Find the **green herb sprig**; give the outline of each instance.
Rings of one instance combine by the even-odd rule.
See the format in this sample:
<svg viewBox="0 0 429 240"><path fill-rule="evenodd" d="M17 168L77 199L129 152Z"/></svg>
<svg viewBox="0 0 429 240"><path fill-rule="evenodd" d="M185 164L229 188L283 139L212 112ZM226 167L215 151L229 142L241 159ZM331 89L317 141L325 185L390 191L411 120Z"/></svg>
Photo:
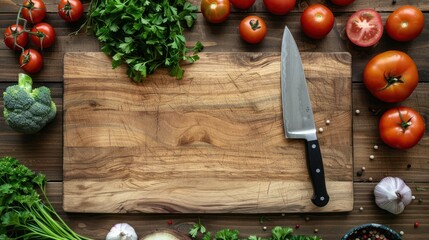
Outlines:
<svg viewBox="0 0 429 240"><path fill-rule="evenodd" d="M68 240L86 240L90 239L79 235L69 228L56 212L48 200L46 194L46 179L44 175L35 173L22 164L14 158L8 157L0 158L0 240L28 239L35 240L39 239Z"/></svg>
<svg viewBox="0 0 429 240"><path fill-rule="evenodd" d="M285 227L277 226L273 228L271 232L273 236L266 238L260 237L253 235L246 238L239 238L239 231L234 229L223 229L218 231L212 239L211 232L207 231L206 227L205 227L199 222L192 226L189 232L190 236L194 239L198 238L198 234L202 234L202 240L262 240L322 240L318 236L314 236L294 235L293 233L293 229L289 227Z"/></svg>
<svg viewBox="0 0 429 240"><path fill-rule="evenodd" d="M191 28L196 19L196 12L198 8L190 3L186 0L162 0L158 1L146 0L92 0L88 12L88 18L86 24L87 29L96 36L101 43L101 50L112 57L112 67L115 68L125 62L128 66L128 74L134 81L141 82L150 74L160 67L165 67L169 69L170 75L174 76L178 79L182 79L184 72L180 64L183 60L192 63L199 59L197 53L203 49L203 45L199 41L191 48L186 46L186 39L184 35L184 26Z"/></svg>

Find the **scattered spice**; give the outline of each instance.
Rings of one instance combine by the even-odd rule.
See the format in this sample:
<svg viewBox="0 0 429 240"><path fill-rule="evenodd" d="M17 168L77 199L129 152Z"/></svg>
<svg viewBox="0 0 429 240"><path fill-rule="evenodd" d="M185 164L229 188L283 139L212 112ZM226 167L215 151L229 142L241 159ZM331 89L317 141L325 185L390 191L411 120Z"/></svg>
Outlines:
<svg viewBox="0 0 429 240"><path fill-rule="evenodd" d="M325 130L323 128L319 128L319 132L321 133Z"/></svg>
<svg viewBox="0 0 429 240"><path fill-rule="evenodd" d="M359 115L360 114L360 110L358 109L356 109L355 112L356 115Z"/></svg>
<svg viewBox="0 0 429 240"><path fill-rule="evenodd" d="M419 222L415 222L414 224L414 228L418 228L420 225L420 223Z"/></svg>
<svg viewBox="0 0 429 240"><path fill-rule="evenodd" d="M373 149L374 148L376 150L378 150L379 146L378 145L374 145Z"/></svg>
<svg viewBox="0 0 429 240"><path fill-rule="evenodd" d="M369 176L368 181L372 182L374 180L372 179L374 178L370 177Z"/></svg>
<svg viewBox="0 0 429 240"><path fill-rule="evenodd" d="M319 232L318 228L315 228L314 231L314 233L318 233Z"/></svg>
<svg viewBox="0 0 429 240"><path fill-rule="evenodd" d="M381 109L380 108L376 108L370 107L368 108L371 113L376 116L377 115L381 112Z"/></svg>
<svg viewBox="0 0 429 240"><path fill-rule="evenodd" d="M370 155L369 158L370 160L374 160L375 156L374 155Z"/></svg>
<svg viewBox="0 0 429 240"><path fill-rule="evenodd" d="M365 210L364 209L362 206L358 209L361 211Z"/></svg>
<svg viewBox="0 0 429 240"><path fill-rule="evenodd" d="M298 225L297 223L295 226L295 229L299 229L300 227L299 223Z"/></svg>
<svg viewBox="0 0 429 240"><path fill-rule="evenodd" d="M411 164L407 164L407 168L410 169L411 168Z"/></svg>
<svg viewBox="0 0 429 240"><path fill-rule="evenodd" d="M307 217L306 216L305 221L309 221L310 219L311 218Z"/></svg>
<svg viewBox="0 0 429 240"><path fill-rule="evenodd" d="M325 124L326 122L326 125L329 125L330 124L330 120L328 120L330 119L326 120Z"/></svg>
<svg viewBox="0 0 429 240"><path fill-rule="evenodd" d="M265 226L263 226L263 230L266 231L267 229L267 227Z"/></svg>
<svg viewBox="0 0 429 240"><path fill-rule="evenodd" d="M362 170L358 170L356 174L358 177L361 177L363 174Z"/></svg>
<svg viewBox="0 0 429 240"><path fill-rule="evenodd" d="M412 199L413 200L415 200L415 196L413 194Z"/></svg>
<svg viewBox="0 0 429 240"><path fill-rule="evenodd" d="M167 223L168 225L172 225L173 223L172 219L168 219Z"/></svg>
<svg viewBox="0 0 429 240"><path fill-rule="evenodd" d="M366 169L363 165L361 169L363 171L365 171Z"/></svg>
<svg viewBox="0 0 429 240"><path fill-rule="evenodd" d="M401 236L405 234L404 231L400 231L399 233Z"/></svg>
<svg viewBox="0 0 429 240"><path fill-rule="evenodd" d="M392 0L392 5L395 5L397 1L396 0Z"/></svg>

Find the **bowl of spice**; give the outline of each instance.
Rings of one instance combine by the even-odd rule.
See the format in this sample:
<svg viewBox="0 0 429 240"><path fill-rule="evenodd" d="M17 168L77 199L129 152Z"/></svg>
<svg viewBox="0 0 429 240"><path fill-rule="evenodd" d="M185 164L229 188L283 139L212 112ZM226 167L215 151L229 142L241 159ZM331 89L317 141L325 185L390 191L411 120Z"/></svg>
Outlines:
<svg viewBox="0 0 429 240"><path fill-rule="evenodd" d="M402 240L402 236L390 228L383 225L372 223L369 224L364 224L353 228L347 233L344 236L341 240Z"/></svg>

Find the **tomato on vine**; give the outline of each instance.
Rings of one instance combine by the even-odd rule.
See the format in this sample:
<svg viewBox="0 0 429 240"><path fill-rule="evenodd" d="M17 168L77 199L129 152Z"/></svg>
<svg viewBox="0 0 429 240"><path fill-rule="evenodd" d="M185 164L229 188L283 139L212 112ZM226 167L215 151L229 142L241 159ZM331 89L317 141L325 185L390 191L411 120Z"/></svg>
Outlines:
<svg viewBox="0 0 429 240"><path fill-rule="evenodd" d="M419 78L418 74L418 70L412 58L402 51L390 50L385 52L384 52L377 55L370 60L365 67L363 73L363 81L366 87L374 96L383 101L393 103L400 102L409 97L417 86Z"/></svg>
<svg viewBox="0 0 429 240"><path fill-rule="evenodd" d="M25 1L22 6L22 12L21 10L22 17L28 21L29 22L34 24L40 22L45 18L46 14L46 8L45 3L41 0L25 0Z"/></svg>
<svg viewBox="0 0 429 240"><path fill-rule="evenodd" d="M60 0L58 4L58 14L59 14L61 18L68 22L73 22L77 21L82 17L83 13L83 4L79 1L81 0Z"/></svg>
<svg viewBox="0 0 429 240"><path fill-rule="evenodd" d="M31 39L34 45L41 49L47 48L53 45L55 41L55 36L56 36L54 28L50 25L50 24L42 22L44 23L39 23L33 26L30 36Z"/></svg>
<svg viewBox="0 0 429 240"><path fill-rule="evenodd" d="M307 7L303 12L300 19L302 31L309 37L315 39L320 39L324 37L332 30L334 23L334 16L331 10L327 7L321 4L314 4Z"/></svg>
<svg viewBox="0 0 429 240"><path fill-rule="evenodd" d="M30 48L23 51L20 56L19 61L20 67L26 72L32 74L39 72L42 68L43 64L43 60L42 56L37 50L33 49Z"/></svg>
<svg viewBox="0 0 429 240"><path fill-rule="evenodd" d="M424 134L425 130L425 123L423 117L415 110L409 107L393 107L385 112L381 117L379 121L379 133L382 141L391 147L398 149L408 149L416 145L420 141Z"/></svg>
<svg viewBox="0 0 429 240"><path fill-rule="evenodd" d="M230 1L228 0L202 0L201 3L201 11L204 17L208 22L217 24L226 21L230 14Z"/></svg>
<svg viewBox="0 0 429 240"><path fill-rule="evenodd" d="M239 28L239 32L242 39L247 42L252 44L256 44L260 42L264 39L267 32L267 27L263 19L257 16L246 16L240 23Z"/></svg>
<svg viewBox="0 0 429 240"><path fill-rule="evenodd" d="M27 45L28 41L28 33L24 31L24 27L21 25L16 26L16 24L11 25L5 29L4 36L4 42L7 47L13 50L18 50L25 47Z"/></svg>
<svg viewBox="0 0 429 240"><path fill-rule="evenodd" d="M400 41L410 41L416 38L423 31L424 25L425 19L424 21L424 16L421 10L414 6L409 5L405 5L400 7L390 14L386 21L386 30L389 36L395 40Z"/></svg>

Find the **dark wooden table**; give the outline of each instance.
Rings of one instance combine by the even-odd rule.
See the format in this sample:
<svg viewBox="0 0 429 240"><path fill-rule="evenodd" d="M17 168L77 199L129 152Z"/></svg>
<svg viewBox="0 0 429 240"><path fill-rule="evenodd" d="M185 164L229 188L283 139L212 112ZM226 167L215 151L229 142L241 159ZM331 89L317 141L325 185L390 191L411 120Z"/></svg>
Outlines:
<svg viewBox="0 0 429 240"><path fill-rule="evenodd" d="M66 24L56 13L56 0L47 0L49 13L46 20L56 28L57 38L54 46L44 51L45 65L41 73L32 75L36 86L44 85L51 88L58 110L57 119L39 133L34 135L22 135L11 130L0 115L0 155L15 157L33 170L43 172L49 180L48 187L49 197L58 212L73 229L83 235L97 239L103 239L113 224L120 222L127 222L134 226L138 234L142 235L159 228L174 228L187 233L190 224L200 221L211 231L227 228L238 229L244 238L250 235L267 236L273 226L301 226L294 231L299 234L316 234L326 240L340 239L351 227L366 223L380 223L391 227L398 232L404 231L403 238L412 240L429 239L429 141L428 130L419 144L410 150L401 151L390 148L382 143L377 133L377 122L380 115L373 112L381 112L394 105L381 102L372 97L362 84L362 71L369 59L378 53L392 49L406 51L415 61L419 70L420 82L414 93L401 104L412 107L419 111L427 121L429 114L429 0L396 1L396 5L389 1L357 0L347 8L334 6L327 1L317 1L327 4L335 13L335 26L327 37L321 40L312 40L304 36L300 29L300 14L306 5L306 1L298 1L294 11L285 16L275 16L268 13L260 0L248 11L238 11L234 9L227 22L219 25L208 25L199 12L197 24L186 33L188 42L202 41L207 51L232 52L256 51L280 51L281 38L285 24L290 28L301 51L325 52L344 51L352 53L353 111L360 110L360 115L353 115L354 207L353 212L321 214L259 214L253 215L217 214L76 214L65 213L62 209L62 171L63 155L62 148L63 134L62 130L63 56L65 52L100 51L98 41L84 33L70 36L84 20L76 24ZM394 9L405 4L415 5L425 13L425 29L417 39L408 43L400 43L391 39L385 34L377 46L365 49L355 47L344 37L344 28L346 20L354 11L364 8L373 8L380 12L384 22ZM394 176L402 178L412 188L415 199L401 215L394 215L378 208L374 201L373 188L384 176ZM250 13L256 13L265 19L269 28L267 38L260 44L256 46L245 44L238 36L237 27L241 19ZM0 43L0 91L17 82L17 73L22 72L18 64L18 55ZM15 21L18 8L14 0L0 0L0 32ZM367 168L360 177L356 173L363 167ZM420 227L414 228L414 222L420 222ZM199 5L200 1L193 0L192 3ZM369 155L374 155L376 159L370 160ZM375 150L373 145L378 145L379 149ZM1 109L4 103L0 100Z"/></svg>

